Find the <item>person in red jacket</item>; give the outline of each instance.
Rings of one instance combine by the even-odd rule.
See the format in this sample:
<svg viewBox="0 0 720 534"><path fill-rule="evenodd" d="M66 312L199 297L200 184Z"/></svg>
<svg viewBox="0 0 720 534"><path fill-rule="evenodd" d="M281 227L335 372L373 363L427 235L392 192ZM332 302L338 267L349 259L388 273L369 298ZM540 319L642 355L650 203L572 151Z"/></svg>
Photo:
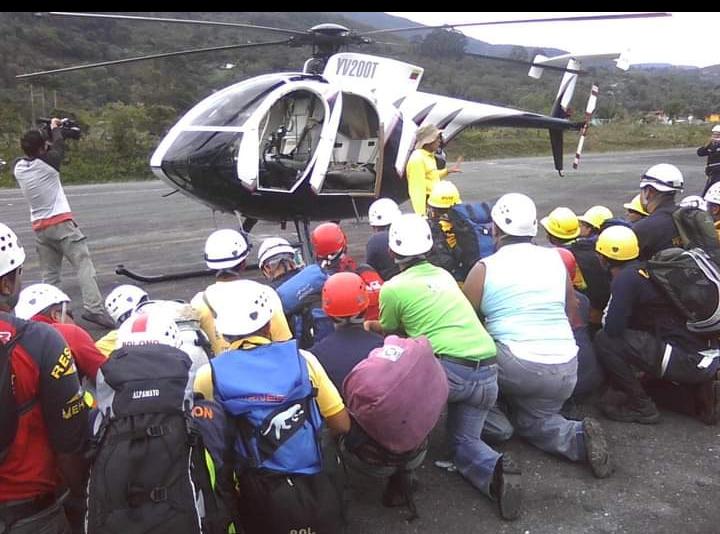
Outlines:
<svg viewBox="0 0 720 534"><path fill-rule="evenodd" d="M74 323L72 317L68 312L67 308L70 302L69 296L54 286L49 284L38 283L29 286L21 291L18 302L15 308L15 315L21 319L41 322L52 325L62 336L69 347L78 369L80 379L87 377L94 384L98 369L105 363L106 358L96 347L94 341L88 332Z"/></svg>
<svg viewBox="0 0 720 534"><path fill-rule="evenodd" d="M0 434L0 527L4 534L70 533L70 527L59 497L67 486L75 499L83 499L87 464L83 452L88 434L88 419L74 361L63 338L49 325L20 319L11 313L19 297L25 253L14 232L0 222L0 344L16 340L7 358L0 358L0 362L10 373L14 403L0 405L0 419L14 419L10 407L18 409L16 432L8 432L4 427Z"/></svg>

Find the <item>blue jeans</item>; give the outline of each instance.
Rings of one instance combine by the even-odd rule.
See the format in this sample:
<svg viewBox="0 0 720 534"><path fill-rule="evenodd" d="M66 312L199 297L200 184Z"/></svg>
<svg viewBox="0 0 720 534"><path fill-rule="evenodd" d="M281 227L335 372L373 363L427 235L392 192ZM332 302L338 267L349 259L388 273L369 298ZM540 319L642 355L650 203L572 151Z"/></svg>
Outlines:
<svg viewBox="0 0 720 534"><path fill-rule="evenodd" d="M498 396L497 373L497 365L482 366L476 369L440 359L440 361L446 373L449 386L447 425L447 433L455 463L458 470L471 484L488 496L495 466L502 455L483 442L481 434L488 412L494 405Z"/></svg>

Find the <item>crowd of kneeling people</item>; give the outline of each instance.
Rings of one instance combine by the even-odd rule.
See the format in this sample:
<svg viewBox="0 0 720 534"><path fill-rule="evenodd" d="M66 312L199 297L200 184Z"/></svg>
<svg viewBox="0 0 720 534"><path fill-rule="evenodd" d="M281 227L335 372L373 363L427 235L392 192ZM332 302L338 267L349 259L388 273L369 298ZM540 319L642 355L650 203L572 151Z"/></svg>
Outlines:
<svg viewBox="0 0 720 534"><path fill-rule="evenodd" d="M45 283L20 288L25 252L12 229L0 223L0 330L10 371L17 412L15 427L0 443L0 531L77 532L340 532L345 524L344 477L360 473L383 479L382 505L407 506L414 517L415 471L425 459L430 433L445 410L447 456L433 459L437 467L458 473L496 504L501 518L512 521L522 513L522 472L509 455L495 450L498 444L516 435L542 450L585 465L597 479L610 476L614 468L603 427L595 417L571 418L577 402L596 400L608 420L650 424L661 419L656 404L671 401L710 425L718 422L720 386L715 340L689 330L683 317L649 277L644 263L659 251L682 244L672 216L684 178L675 166L659 163L642 174L639 194L625 205L626 216L618 219L604 206L594 206L580 216L561 206L539 221L533 200L520 192L502 195L491 208L491 232L495 252L462 269L455 261L458 244L447 212L461 201L454 184L442 179L428 198L428 215L402 214L393 200L382 197L371 206L367 217L374 231L367 245L366 263L357 264L349 254L346 236L337 223L319 224L311 235L317 262L303 266L293 246L282 237L267 238L258 249L258 265L267 283L251 282L243 271L252 249L243 233L230 229L215 230L205 242L205 260L217 279L188 302L152 300L142 288L124 284L113 289L104 303L117 328L96 342L72 321L67 294ZM711 215L720 231L720 183L689 202ZM552 246L534 244L540 225Z"/></svg>

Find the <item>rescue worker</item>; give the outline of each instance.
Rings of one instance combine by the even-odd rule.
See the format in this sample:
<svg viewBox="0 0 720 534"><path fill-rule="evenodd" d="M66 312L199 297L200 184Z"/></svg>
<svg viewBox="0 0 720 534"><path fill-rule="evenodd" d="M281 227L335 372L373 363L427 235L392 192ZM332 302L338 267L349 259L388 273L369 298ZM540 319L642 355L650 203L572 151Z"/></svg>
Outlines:
<svg viewBox="0 0 720 534"><path fill-rule="evenodd" d="M436 182L444 178L449 174L461 172L460 165L462 158L461 156L452 167L438 170L435 154L440 146L442 130L438 129L434 124L428 124L417 129L415 148L410 157L406 166L406 174L408 185L408 192L413 210L416 214L424 216L426 212L426 201Z"/></svg>
<svg viewBox="0 0 720 534"><path fill-rule="evenodd" d="M35 234L36 244L43 281L59 288L61 281L62 259L66 258L76 271L82 294L84 310L81 315L83 319L109 329L114 326L103 307L102 297L96 281L96 272L89 251L86 238L75 221L62 186L59 169L64 156L64 142L60 119L54 117L51 121L51 141L46 141L38 130L31 130L25 133L21 140L21 147L26 156L18 160L14 167L14 176L29 206L32 228Z"/></svg>
<svg viewBox="0 0 720 534"><path fill-rule="evenodd" d="M590 208L582 215L577 217L580 224L580 237L585 238L593 237L598 235L603 224L606 220L614 218L611 210L604 206L597 205Z"/></svg>
<svg viewBox="0 0 720 534"><path fill-rule="evenodd" d="M271 422L272 436L255 431L251 434L263 443L254 442L266 452L258 458L246 446L235 451L245 450L248 458L236 458L235 464L243 514L243 526L247 532L278 532L273 522L285 520L271 510L283 504L271 500L282 497L262 489L273 480L288 481L291 487L303 488L306 481L323 474L320 470L322 465L317 444L320 421L313 421L318 412L333 434L344 434L350 430L350 418L340 395L313 354L299 348L295 340L272 342L270 320L276 312L273 307L272 288L250 281L225 282L224 290L214 301L217 314L216 327L229 346L228 350L199 369L194 382L194 391L206 399L218 401L229 415L252 425L261 424L269 412L276 413ZM255 465L265 470L241 469L249 461ZM302 396L305 409L297 410L298 395ZM294 432L288 441L287 430Z"/></svg>
<svg viewBox="0 0 720 534"><path fill-rule="evenodd" d="M531 243L537 233L536 207L532 199L518 192L501 196L491 210L496 252L474 264L462 288L473 308L484 316L487 330L497 345L498 383L504 401L509 407L507 424L515 428L518 434L542 450L563 456L572 461L588 464L594 476L605 479L613 471L603 430L598 421L588 417L581 421L568 421L559 412L576 387L578 367L577 349L570 323L577 323L577 303L569 276L560 257L554 250ZM498 410L492 410L490 417L495 427L506 416Z"/></svg>
<svg viewBox="0 0 720 534"><path fill-rule="evenodd" d="M508 520L518 519L522 504L521 476L520 469L509 457L494 450L481 439L481 432L488 412L496 402L498 390L495 346L476 314L451 275L446 271L429 263L426 258L433 245L431 232L427 221L416 214L405 214L394 220L389 232L390 249L402 272L383 285L380 295L380 320L366 322L366 328L382 335L403 331L409 337L427 336L447 375L449 388L447 430L452 462L440 462L438 466L456 467L462 476L484 494L497 502L501 517Z"/></svg>
<svg viewBox="0 0 720 534"><path fill-rule="evenodd" d="M258 266L262 273L268 281L269 285L275 289L300 271L295 259L295 250L286 239L279 237L272 237L264 240L258 251Z"/></svg>
<svg viewBox="0 0 720 534"><path fill-rule="evenodd" d="M637 237L640 249L639 255L640 261L649 259L658 251L675 246L682 246L672 215L676 208L675 199L676 193L683 190L684 180L681 172L676 166L662 162L647 169L641 177L640 184L641 203L649 215L645 218L634 223L633 230Z"/></svg>
<svg viewBox="0 0 720 534"><path fill-rule="evenodd" d="M117 347L118 328L133 312L141 303L146 302L149 298L149 294L137 286L130 284L124 284L114 288L107 296L105 302L105 309L115 324L115 328L94 343L95 345L102 354L107 358Z"/></svg>
<svg viewBox="0 0 720 534"><path fill-rule="evenodd" d="M707 178L702 194L704 196L712 185L720 179L720 125L716 125L712 128L711 137L707 145L697 148L697 155L700 157L707 157L707 161L705 171Z"/></svg>
<svg viewBox="0 0 720 534"><path fill-rule="evenodd" d="M0 374L3 378L14 400L0 406L0 418L4 422L0 440L0 523L4 534L71 533L70 525L59 499L67 486L74 500L83 500L88 465L83 453L89 430L87 414L74 361L61 335L49 325L34 321L25 321L11 314L19 298L25 253L14 232L4 224L0 223L0 307L0 330L11 333L10 339L0 339L0 343L14 343L7 360L9 375ZM23 407L23 412L15 417L11 410ZM10 429L14 421L18 423L14 433Z"/></svg>
<svg viewBox="0 0 720 534"><path fill-rule="evenodd" d="M371 350L383 346L383 338L374 333L368 332L363 328L364 315L369 303L369 297L365 283L359 275L349 272L335 273L327 279L322 290L322 310L333 320L335 331L313 345L309 351L315 355L342 396L343 381L356 364L367 357Z"/></svg>
<svg viewBox="0 0 720 534"><path fill-rule="evenodd" d="M629 202L622 205L626 210L626 220L632 223L636 222L649 215L645 209L642 205L640 199L640 195L639 193L633 197L633 199Z"/></svg>
<svg viewBox="0 0 720 534"><path fill-rule="evenodd" d="M659 292L639 258L640 250L637 236L632 230L621 226L605 229L597 240L596 249L604 264L612 273L611 297L606 313L603 328L594 339L597 356L606 371L610 384L625 395L619 404L606 403L601 407L607 417L617 421L650 424L660 421L660 412L636 375L639 370L652 377L684 384L699 384L698 394L710 396L712 401L703 403L715 415L720 409L720 388L714 384L720 364L720 358L712 358L713 352L702 354L708 344L703 338L688 331L683 318Z"/></svg>
<svg viewBox="0 0 720 534"><path fill-rule="evenodd" d="M433 247L428 257L429 262L450 272L459 283L464 279L464 267L461 261L457 241L449 214L449 210L454 206L462 202L458 189L450 180L442 180L435 183L427 202L427 216L433 239Z"/></svg>
<svg viewBox="0 0 720 534"><path fill-rule="evenodd" d="M720 185L714 183L705 194L704 199L707 204L707 210L713 220L719 240L720 238Z"/></svg>
<svg viewBox="0 0 720 534"><path fill-rule="evenodd" d="M565 247L573 253L581 273L578 278L584 280L586 287L583 291L589 298L591 305L589 325L591 336L601 327L602 312L606 305L610 295L609 278L606 272L602 268L594 250L594 241L590 239L577 239L580 235L580 223L578 218L571 209L564 207L558 207L540 221L546 232L547 237L552 245Z"/></svg>
<svg viewBox="0 0 720 534"><path fill-rule="evenodd" d="M200 326L207 336L213 353L217 355L228 348L229 344L216 331L214 318L215 314L213 302L221 297L228 282L240 280L243 273L250 250L250 245L241 233L232 229L220 229L212 233L205 242L205 260L208 267L216 271L216 282L194 296L191 301L191 305L198 313L200 317ZM271 294L274 312L270 324L270 336L275 341L288 341L292 336L280 303L274 290Z"/></svg>
<svg viewBox="0 0 720 534"><path fill-rule="evenodd" d="M52 285L39 283L31 285L23 289L19 296L19 300L15 308L15 315L20 319L36 321L49 324L59 332L68 346L78 369L78 374L81 381L86 378L94 385L98 369L105 363L106 357L97 349L92 338L89 333L74 323L72 317L67 308L71 300L68 295Z"/></svg>
<svg viewBox="0 0 720 534"><path fill-rule="evenodd" d="M380 198L371 204L369 208L368 217L369 223L372 228L373 232L368 241L366 247L366 262L378 272L383 280L387 280L399 272L397 265L393 261L389 251L388 236L388 229L395 217L401 214L400 210L396 202L389 198Z"/></svg>

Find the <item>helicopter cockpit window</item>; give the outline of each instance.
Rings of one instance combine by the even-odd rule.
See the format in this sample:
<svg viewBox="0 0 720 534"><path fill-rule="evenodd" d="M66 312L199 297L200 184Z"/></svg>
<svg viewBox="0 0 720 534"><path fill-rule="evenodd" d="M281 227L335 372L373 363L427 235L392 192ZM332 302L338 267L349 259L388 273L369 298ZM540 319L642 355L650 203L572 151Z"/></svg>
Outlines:
<svg viewBox="0 0 720 534"><path fill-rule="evenodd" d="M270 189L289 190L304 176L319 142L325 118L324 104L318 95L306 90L297 90L283 96L274 103L262 119L259 126L260 155L258 184L260 188Z"/></svg>
<svg viewBox="0 0 720 534"><path fill-rule="evenodd" d="M380 125L378 115L373 106L365 99L354 94L343 93L343 100L342 117L338 128L331 160L323 185L321 192L328 193L347 192L370 193L374 191L376 183L376 169L381 148L379 138Z"/></svg>
<svg viewBox="0 0 720 534"><path fill-rule="evenodd" d="M214 102L211 107L196 117L191 123L196 126L242 126L255 109L263 102L263 97L283 83L275 80L262 80L249 84L243 84Z"/></svg>

